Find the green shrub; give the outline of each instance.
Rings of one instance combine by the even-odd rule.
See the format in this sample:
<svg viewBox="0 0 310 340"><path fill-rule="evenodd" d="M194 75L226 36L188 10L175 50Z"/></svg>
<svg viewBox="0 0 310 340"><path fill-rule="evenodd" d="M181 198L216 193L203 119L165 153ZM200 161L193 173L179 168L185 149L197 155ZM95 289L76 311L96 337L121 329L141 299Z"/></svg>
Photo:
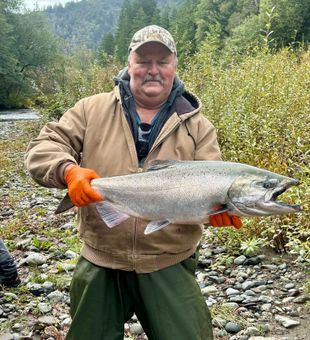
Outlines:
<svg viewBox="0 0 310 340"><path fill-rule="evenodd" d="M112 64L102 67L94 63L87 71L73 68L68 68L66 71L66 82L56 93L47 95L40 96L37 101L40 107L39 110L49 119L59 119L63 113L75 104L79 99L102 92L109 91L113 88L113 77L117 75L121 68L121 66L116 64Z"/></svg>
<svg viewBox="0 0 310 340"><path fill-rule="evenodd" d="M205 48L188 63L187 69L180 74L187 86L201 98L204 106L204 112L217 128L223 159L231 161L246 163L298 179L302 184L297 188L293 188L283 195L282 200L303 205L303 211L298 214L276 217L249 219L242 231L245 240L254 237L267 238L272 246L277 247L274 243L277 236L281 235L285 250L302 253L304 257L309 259L310 237L309 229L310 177L310 109L309 101L310 73L310 52L301 50L295 51L284 49L274 54L261 52L254 56L246 56L239 62L231 61L228 67L228 60L215 60L208 54Z"/></svg>

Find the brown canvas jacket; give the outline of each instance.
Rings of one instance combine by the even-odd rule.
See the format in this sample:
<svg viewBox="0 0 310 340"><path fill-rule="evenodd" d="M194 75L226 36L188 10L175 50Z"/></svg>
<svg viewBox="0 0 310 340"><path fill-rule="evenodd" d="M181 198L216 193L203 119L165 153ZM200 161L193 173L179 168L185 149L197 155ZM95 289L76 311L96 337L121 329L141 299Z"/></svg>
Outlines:
<svg viewBox="0 0 310 340"><path fill-rule="evenodd" d="M194 104L195 109L188 112L182 112L182 107L170 117L159 134L144 163L144 168L140 170L133 137L126 118L122 108L120 95L117 86L113 91L92 96L81 100L72 108L67 111L58 122L48 123L41 131L38 137L31 141L25 154L25 164L34 180L40 184L47 187L66 188L63 178L63 167L69 162L74 162L82 167L94 169L100 177L122 175L146 170L150 162L154 160L215 160L220 159L220 153L217 141L215 127L200 113L201 103L197 97L187 92L186 95ZM149 235L144 235L144 231L148 222L138 218L131 218L111 229L106 226L98 214L94 203L78 209L79 232L84 244L82 251L82 255L91 262L100 266L142 273L152 272L179 262L183 260L194 253L202 233L202 225L169 225L165 228Z"/></svg>

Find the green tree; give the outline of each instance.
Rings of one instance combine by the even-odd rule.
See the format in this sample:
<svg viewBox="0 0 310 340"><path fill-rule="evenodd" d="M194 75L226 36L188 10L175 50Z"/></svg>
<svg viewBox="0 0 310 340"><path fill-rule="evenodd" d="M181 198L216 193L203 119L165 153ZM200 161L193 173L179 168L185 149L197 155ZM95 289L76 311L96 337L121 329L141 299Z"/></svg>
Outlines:
<svg viewBox="0 0 310 340"><path fill-rule="evenodd" d="M104 34L98 49L97 52L97 57L99 64L103 66L106 65L114 54L115 46L114 48L115 41L113 33L109 32Z"/></svg>
<svg viewBox="0 0 310 340"><path fill-rule="evenodd" d="M110 32L105 34L104 35L101 42L100 46L100 50L101 50L107 53L108 55L113 56L114 54L114 37L113 33Z"/></svg>
<svg viewBox="0 0 310 340"><path fill-rule="evenodd" d="M15 72L15 68L17 63L16 57L14 53L14 37L12 33L13 27L11 21L13 14L12 12L18 10L20 3L19 1L14 1L2 0L0 3L0 25L1 29L0 40L0 107L5 105L5 100L9 95L9 91L8 84L17 84L20 80Z"/></svg>
<svg viewBox="0 0 310 340"><path fill-rule="evenodd" d="M237 2L233 12L230 16L227 23L226 30L229 34L231 34L233 29L243 24L244 20L248 18L259 14L259 1L257 0L239 0Z"/></svg>
<svg viewBox="0 0 310 340"><path fill-rule="evenodd" d="M0 95L0 106L20 106L25 98L33 93L37 87L35 83L38 69L55 61L57 50L57 46L56 41L53 35L49 30L46 19L39 12L34 12L22 14L17 11L19 3L17 0L14 8L11 1L10 6L5 2L1 3L0 20L4 33L0 39L6 39L2 43L0 49L1 53L0 62L0 78L1 82Z"/></svg>
<svg viewBox="0 0 310 340"><path fill-rule="evenodd" d="M128 46L130 42L131 37L129 33L130 33L131 22L130 18L133 16L132 8L131 4L129 0L124 0L123 7L122 7L117 26L115 38L115 55L118 61L123 62L125 61L127 53Z"/></svg>
<svg viewBox="0 0 310 340"><path fill-rule="evenodd" d="M160 26L161 26L169 30L170 29L171 17L171 6L170 8L167 4L162 11L160 19Z"/></svg>
<svg viewBox="0 0 310 340"><path fill-rule="evenodd" d="M232 14L235 8L236 4L236 0L217 0L219 1L211 0L201 0L197 6L196 17L196 21L197 29L195 38L197 43L201 42L205 37L206 33L209 32L210 28L216 24L220 24L222 28L222 33L224 38L224 32L227 36L225 29L228 23L229 18Z"/></svg>
<svg viewBox="0 0 310 340"><path fill-rule="evenodd" d="M274 8L274 14L271 21L271 29L273 32L274 46L277 47L286 46L291 43L302 40L305 32L309 32L309 26L310 10L310 4L309 0L297 0L293 1L283 0L261 0L260 7L260 15L264 16Z"/></svg>
<svg viewBox="0 0 310 340"><path fill-rule="evenodd" d="M261 20L260 16L254 15L243 20L241 24L232 29L231 35L225 40L225 49L230 55L234 57L243 55L247 53L252 53L263 48L264 46L268 47L268 43L264 42L264 40L263 32L266 28L266 23ZM264 34L266 37L270 32Z"/></svg>
<svg viewBox="0 0 310 340"><path fill-rule="evenodd" d="M195 16L196 8L198 1L196 0L186 0L176 11L174 17L172 17L170 27L176 41L178 53L178 58L181 66L186 58L194 54L196 50L196 43L195 36L197 29L197 25L195 20Z"/></svg>
<svg viewBox="0 0 310 340"><path fill-rule="evenodd" d="M30 12L30 13L15 16L15 23L13 31L15 42L15 53L18 60L17 67L18 67L16 71L22 73L26 76L27 72L43 65L48 64L55 60L57 45L56 39L49 29L46 18L38 12Z"/></svg>

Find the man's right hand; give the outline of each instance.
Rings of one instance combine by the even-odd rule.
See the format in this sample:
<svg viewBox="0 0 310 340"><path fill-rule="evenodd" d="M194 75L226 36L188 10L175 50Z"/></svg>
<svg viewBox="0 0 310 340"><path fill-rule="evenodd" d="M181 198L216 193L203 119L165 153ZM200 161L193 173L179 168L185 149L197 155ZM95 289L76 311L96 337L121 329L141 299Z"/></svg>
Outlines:
<svg viewBox="0 0 310 340"><path fill-rule="evenodd" d="M69 165L65 168L64 175L65 181L67 185L68 189L68 194L72 202L75 206L80 207L86 205L90 203L97 202L103 200L103 197L95 190L91 187L90 182L92 179L99 178L98 174L94 170L85 168L75 165Z"/></svg>

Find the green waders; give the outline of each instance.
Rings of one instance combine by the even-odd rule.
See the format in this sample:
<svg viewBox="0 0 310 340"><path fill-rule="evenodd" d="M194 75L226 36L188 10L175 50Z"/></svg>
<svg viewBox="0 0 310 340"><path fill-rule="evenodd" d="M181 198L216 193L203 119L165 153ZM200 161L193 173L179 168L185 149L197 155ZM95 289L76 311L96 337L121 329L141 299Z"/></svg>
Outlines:
<svg viewBox="0 0 310 340"><path fill-rule="evenodd" d="M72 324L65 340L124 340L124 325L135 312L149 340L213 340L212 327L210 314L194 276L197 260L193 256L180 263L152 273L141 274L99 267L81 257L76 268L72 281L70 294L71 300L70 310L72 319Z"/></svg>

